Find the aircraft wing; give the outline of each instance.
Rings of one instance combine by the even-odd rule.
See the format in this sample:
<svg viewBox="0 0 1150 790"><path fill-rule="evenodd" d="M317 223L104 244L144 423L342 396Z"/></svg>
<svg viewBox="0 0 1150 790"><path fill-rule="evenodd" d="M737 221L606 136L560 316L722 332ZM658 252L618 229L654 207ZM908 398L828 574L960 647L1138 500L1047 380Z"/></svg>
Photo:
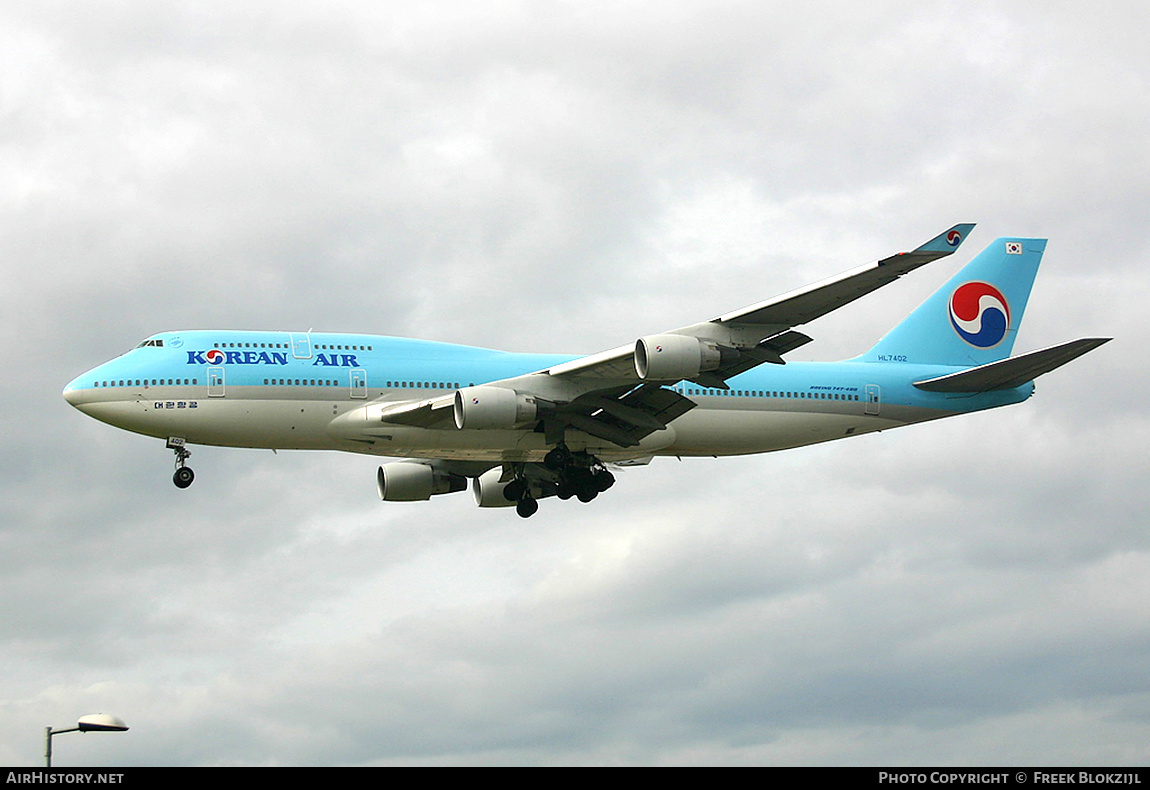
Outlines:
<svg viewBox="0 0 1150 790"><path fill-rule="evenodd" d="M954 253L975 225L960 223L912 251L899 253L827 280L714 319L722 324L780 326L791 327L807 323L859 298L930 262Z"/></svg>
<svg viewBox="0 0 1150 790"><path fill-rule="evenodd" d="M637 342L561 364L533 373L462 390L455 397L465 411L475 403L503 400L511 410L522 409L550 443L562 442L566 429L571 427L626 448L637 447L644 437L666 428L670 422L695 407L697 403L667 387L682 380L692 381L706 387L728 389L727 379L763 363L784 364L783 355L811 341L810 337L792 328L820 317L875 290L922 265L954 253L974 226L960 223L911 251L897 254L814 285L700 323L641 338ZM442 400L403 408L383 419L436 426L444 424L445 404Z"/></svg>
<svg viewBox="0 0 1150 790"><path fill-rule="evenodd" d="M792 328L822 316L871 292L926 264L955 252L975 225L958 224L910 252L899 253L824 281L715 318L709 321L675 329L652 338L692 337L716 347L722 359L711 369L694 376L671 376L663 380L668 383L686 379L708 387L727 388L724 380L763 363L783 364L782 355L812 340ZM609 380L621 383L643 381L636 368L636 354L644 353L634 343L552 367L546 372L551 376ZM647 351L661 353L656 339Z"/></svg>

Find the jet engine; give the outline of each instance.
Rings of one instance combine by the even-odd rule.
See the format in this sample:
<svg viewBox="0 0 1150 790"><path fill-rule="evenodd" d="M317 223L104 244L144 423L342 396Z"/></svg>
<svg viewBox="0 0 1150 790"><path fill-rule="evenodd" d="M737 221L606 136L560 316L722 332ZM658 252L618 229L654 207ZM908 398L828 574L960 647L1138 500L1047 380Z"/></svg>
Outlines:
<svg viewBox="0 0 1150 790"><path fill-rule="evenodd" d="M458 429L508 429L520 426L535 420L538 410L536 400L532 397L508 388L488 386L474 386L460 389L456 392L454 402L454 420Z"/></svg>
<svg viewBox="0 0 1150 790"><path fill-rule="evenodd" d="M636 342L634 358L636 372L642 380L675 381L694 378L703 372L715 370L739 352L691 336L670 334L643 337Z"/></svg>
<svg viewBox="0 0 1150 790"><path fill-rule="evenodd" d="M472 490L476 505L482 508L515 506L518 502L507 498L504 494L504 490L507 484L499 482L503 471L500 467L496 467L473 479L472 484Z"/></svg>
<svg viewBox="0 0 1150 790"><path fill-rule="evenodd" d="M467 489L467 479L461 475L453 474L437 469L427 463L415 462L394 462L379 467L377 474L377 485L380 498L386 501L414 501L427 500L433 495L461 491Z"/></svg>

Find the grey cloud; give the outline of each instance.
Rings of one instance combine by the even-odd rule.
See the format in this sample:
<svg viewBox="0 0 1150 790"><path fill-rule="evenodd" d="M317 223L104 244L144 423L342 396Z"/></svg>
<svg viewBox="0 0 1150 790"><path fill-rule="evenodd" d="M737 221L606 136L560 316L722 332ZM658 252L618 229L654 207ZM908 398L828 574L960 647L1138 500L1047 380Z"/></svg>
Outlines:
<svg viewBox="0 0 1150 790"><path fill-rule="evenodd" d="M1058 760L1097 765L1146 762L1146 592L1143 218L1147 210L1144 9L1121 3L1087 12L1065 4L881 4L850 10L822 2L783 10L757 4L500 5L246 4L206 12L171 2L92 7L62 2L6 6L0 52L0 233L4 238L4 452L0 454L1 629L7 671L0 762L36 764L43 726L103 708L129 721L128 735L59 743L58 764L1033 764ZM175 492L164 447L83 418L58 397L67 380L159 330L185 327L342 328L536 351L593 352L795 288L922 241L955 221L979 221L972 248L1003 234L1051 238L1018 350L1093 334L1116 341L1042 380L1032 401L1009 409L818 447L746 459L662 461L620 474L619 484L590 506L550 501L531 522L474 508L465 494L410 506L376 502L371 458L196 448L197 486ZM795 357L830 359L861 353L960 265L942 262L807 328L817 340Z"/></svg>

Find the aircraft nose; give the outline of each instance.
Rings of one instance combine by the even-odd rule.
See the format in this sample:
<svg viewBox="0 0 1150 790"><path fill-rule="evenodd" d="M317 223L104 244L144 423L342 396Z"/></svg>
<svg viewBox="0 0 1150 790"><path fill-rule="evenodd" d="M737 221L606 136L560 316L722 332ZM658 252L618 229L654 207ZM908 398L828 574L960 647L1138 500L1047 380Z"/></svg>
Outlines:
<svg viewBox="0 0 1150 790"><path fill-rule="evenodd" d="M85 391L80 385L80 379L78 378L68 384L64 389L62 393L65 400L73 406L79 408L85 401L84 395Z"/></svg>

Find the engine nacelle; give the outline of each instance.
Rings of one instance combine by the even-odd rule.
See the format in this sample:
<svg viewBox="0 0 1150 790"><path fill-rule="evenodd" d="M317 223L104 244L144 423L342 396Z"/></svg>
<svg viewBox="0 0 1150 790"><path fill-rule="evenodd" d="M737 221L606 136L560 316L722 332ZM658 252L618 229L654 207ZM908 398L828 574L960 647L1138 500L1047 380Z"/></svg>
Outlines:
<svg viewBox="0 0 1150 790"><path fill-rule="evenodd" d="M644 337L636 342L634 360L637 374L642 380L673 381L695 378L702 372L718 369L723 361L725 351L737 353L691 336L670 334Z"/></svg>
<svg viewBox="0 0 1150 790"><path fill-rule="evenodd" d="M396 462L380 466L377 473L377 485L380 498L386 501L419 501L428 499L433 495L461 491L467 488L467 481L465 477L436 469L429 464L417 462Z"/></svg>
<svg viewBox="0 0 1150 790"><path fill-rule="evenodd" d="M472 491L476 503L480 508L495 507L507 507L514 506L517 502L507 499L504 495L505 483L500 482L502 471L501 467L496 467L473 479L472 484Z"/></svg>
<svg viewBox="0 0 1150 790"><path fill-rule="evenodd" d="M475 386L461 389L456 392L454 402L454 420L458 429L508 429L517 427L535 420L538 411L535 399L511 389L491 386Z"/></svg>

